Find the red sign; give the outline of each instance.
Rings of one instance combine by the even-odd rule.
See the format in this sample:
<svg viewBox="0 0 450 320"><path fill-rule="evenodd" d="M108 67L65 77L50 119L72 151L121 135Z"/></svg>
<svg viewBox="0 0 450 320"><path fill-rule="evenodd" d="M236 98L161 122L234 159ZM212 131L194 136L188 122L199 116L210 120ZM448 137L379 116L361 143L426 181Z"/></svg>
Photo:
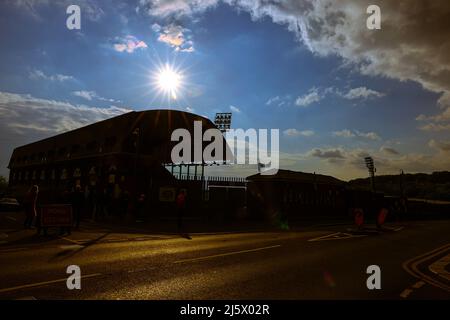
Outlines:
<svg viewBox="0 0 450 320"><path fill-rule="evenodd" d="M57 204L53 205L45 205L41 207L41 227L51 227L58 226L56 227L68 226L72 226L72 206L63 204Z"/></svg>
<svg viewBox="0 0 450 320"><path fill-rule="evenodd" d="M383 225L388 214L388 210L386 208L382 208L379 213L377 219L378 225Z"/></svg>
<svg viewBox="0 0 450 320"><path fill-rule="evenodd" d="M362 209L358 208L356 208L355 210L354 208L354 212L355 224L359 227L361 227L364 223L364 214Z"/></svg>

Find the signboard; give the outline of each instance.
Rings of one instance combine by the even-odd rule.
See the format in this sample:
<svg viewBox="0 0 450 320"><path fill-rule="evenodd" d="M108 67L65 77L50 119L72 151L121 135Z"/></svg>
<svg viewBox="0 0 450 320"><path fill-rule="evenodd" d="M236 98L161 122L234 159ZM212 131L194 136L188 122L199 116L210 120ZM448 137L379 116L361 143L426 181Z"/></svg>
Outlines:
<svg viewBox="0 0 450 320"><path fill-rule="evenodd" d="M54 204L52 205L43 205L41 208L41 227L53 227L72 226L72 206L64 204Z"/></svg>
<svg viewBox="0 0 450 320"><path fill-rule="evenodd" d="M377 224L380 226L384 224L387 216L388 214L388 210L386 208L382 208L379 213L377 219Z"/></svg>
<svg viewBox="0 0 450 320"><path fill-rule="evenodd" d="M160 187L159 190L159 201L164 202L174 202L176 197L176 188L170 187Z"/></svg>
<svg viewBox="0 0 450 320"><path fill-rule="evenodd" d="M355 208L353 212L354 212L354 215L355 223L358 227L362 227L364 223L364 214L362 209L360 208Z"/></svg>

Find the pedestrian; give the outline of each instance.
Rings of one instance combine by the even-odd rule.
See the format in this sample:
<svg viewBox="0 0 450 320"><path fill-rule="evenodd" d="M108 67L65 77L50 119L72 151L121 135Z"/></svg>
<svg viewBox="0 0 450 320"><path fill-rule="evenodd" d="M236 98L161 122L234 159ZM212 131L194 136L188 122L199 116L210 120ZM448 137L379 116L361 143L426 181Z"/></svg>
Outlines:
<svg viewBox="0 0 450 320"><path fill-rule="evenodd" d="M39 189L37 185L33 185L28 192L26 196L25 203L25 213L26 217L24 223L24 227L28 229L32 228L33 222L37 215L36 206Z"/></svg>
<svg viewBox="0 0 450 320"><path fill-rule="evenodd" d="M145 194L141 192L137 200L136 209L136 222L142 222L144 221L145 213L146 201Z"/></svg>
<svg viewBox="0 0 450 320"><path fill-rule="evenodd" d="M82 209L83 207L84 199L84 195L82 189L80 185L76 185L74 192L72 193L71 202L73 210L74 224L77 230L78 229L79 229L80 222Z"/></svg>
<svg viewBox="0 0 450 320"><path fill-rule="evenodd" d="M176 199L177 213L178 231L180 234L183 230L183 218L185 213L186 205L186 197L185 190L181 189Z"/></svg>

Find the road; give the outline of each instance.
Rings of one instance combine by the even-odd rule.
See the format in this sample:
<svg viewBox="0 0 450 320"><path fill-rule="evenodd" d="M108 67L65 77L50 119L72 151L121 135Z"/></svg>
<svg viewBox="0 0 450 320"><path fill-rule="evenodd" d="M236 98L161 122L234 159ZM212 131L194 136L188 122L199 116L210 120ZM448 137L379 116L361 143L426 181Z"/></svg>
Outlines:
<svg viewBox="0 0 450 320"><path fill-rule="evenodd" d="M174 234L150 234L138 229L130 229L125 232L94 226L86 226L66 237L52 236L46 238L33 236L33 230L21 230L20 214L0 213L0 299L265 299L450 299L450 221L423 221L389 225L389 229L381 233L369 232L357 233L345 225L307 227L293 231L224 233L214 234L190 234L190 239ZM78 265L81 270L81 290L68 290L66 284L67 275L66 270L69 265ZM368 290L366 283L369 276L366 271L370 265L379 265L381 273L381 289Z"/></svg>

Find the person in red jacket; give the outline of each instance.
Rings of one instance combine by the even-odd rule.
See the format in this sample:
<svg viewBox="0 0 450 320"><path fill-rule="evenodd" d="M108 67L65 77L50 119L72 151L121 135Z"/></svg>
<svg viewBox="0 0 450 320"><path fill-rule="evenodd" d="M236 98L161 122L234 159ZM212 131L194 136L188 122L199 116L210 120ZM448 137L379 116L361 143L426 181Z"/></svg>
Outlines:
<svg viewBox="0 0 450 320"><path fill-rule="evenodd" d="M34 220L35 219L37 215L36 206L37 199L39 190L37 185L33 185L30 189L26 196L25 205L25 213L26 217L24 223L24 227L27 228L31 228Z"/></svg>

